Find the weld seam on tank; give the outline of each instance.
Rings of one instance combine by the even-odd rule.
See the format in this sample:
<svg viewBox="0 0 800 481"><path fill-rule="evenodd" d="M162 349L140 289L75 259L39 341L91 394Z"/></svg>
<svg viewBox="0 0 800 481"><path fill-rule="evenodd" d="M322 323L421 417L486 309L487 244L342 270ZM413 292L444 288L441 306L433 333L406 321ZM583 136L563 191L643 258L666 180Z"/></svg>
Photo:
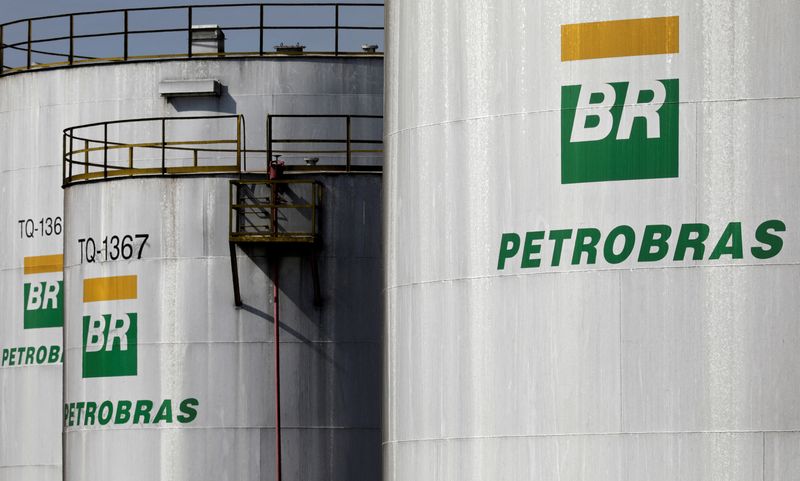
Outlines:
<svg viewBox="0 0 800 481"><path fill-rule="evenodd" d="M651 437L678 435L741 435L781 433L790 434L800 434L800 429L798 430L774 430L740 431L735 430L727 431L661 431L635 432L565 433L518 435L514 434L506 435L459 437L427 438L384 441L383 444L400 444L418 442L434 442L463 441L489 439L542 438L596 437L653 436Z"/></svg>
<svg viewBox="0 0 800 481"><path fill-rule="evenodd" d="M275 342L271 340L263 341L216 341L212 342L206 341L185 341L157 343L151 342L138 342L137 346L144 346L148 345L155 346L175 346L196 345L200 346L205 345L259 345L263 344L270 345ZM297 340L280 340L279 344L291 344L302 345L315 344L324 345L328 344L333 345L343 344L356 345L381 345L382 343L375 341L364 341L356 340L352 341L346 340L327 340L319 341L311 340L307 341ZM82 347L68 347L66 350L67 352L80 350Z"/></svg>
<svg viewBox="0 0 800 481"><path fill-rule="evenodd" d="M182 430L186 429L193 430L274 430L275 426L268 425L260 426L206 426L202 427L196 426L161 426L155 425L153 426L121 427L107 427L90 429L88 428L78 428L72 427L66 428L65 433L73 433L105 431L144 431L157 429L174 430ZM282 424L280 430L322 430L351 431L381 431L380 428L361 427L321 426L291 426L287 427Z"/></svg>
<svg viewBox="0 0 800 481"><path fill-rule="evenodd" d="M499 114L491 114L487 115L466 117L461 119L454 119L422 124L393 131L386 133L387 137L395 137L399 134L418 131L424 129L470 122L485 120L490 120L522 116L561 112L562 108L555 108ZM693 105L697 106L705 104L747 102L771 101L778 100L800 100L800 96L784 96L782 97L764 97L733 99L718 99L694 100L675 102L679 105ZM633 105L631 104L622 104L625 105Z"/></svg>
<svg viewBox="0 0 800 481"><path fill-rule="evenodd" d="M223 255L203 257L199 256L183 257L179 256L165 257L156 257L148 259L142 259L138 262L145 263L149 262L156 263L164 261L198 261L221 260L228 262L231 257ZM331 255L320 255L317 259L329 259L368 260L380 260L380 257L362 256L349 256L347 257ZM267 256L249 256L245 254L238 254L236 258L247 258L263 260L267 260ZM115 265L118 261L104 261L96 263L99 265ZM0 272L16 270L23 270L16 267L0 269ZM65 267L77 267L81 265L79 262L74 264L65 264Z"/></svg>
<svg viewBox="0 0 800 481"><path fill-rule="evenodd" d="M773 264L727 264L691 266L638 267L635 269L620 267L621 268L602 268L582 270L560 271L545 271L536 273L491 275L442 279L436 280L428 280L387 286L386 290L395 290L399 288L412 287L420 285L424 285L464 281L513 278L524 278L548 275L581 274L586 273L602 273L625 272L633 273L637 272L667 270L676 269L704 269L709 268L713 269L728 268L755 268L762 269L772 267L793 267L800 266L800 263L775 263Z"/></svg>

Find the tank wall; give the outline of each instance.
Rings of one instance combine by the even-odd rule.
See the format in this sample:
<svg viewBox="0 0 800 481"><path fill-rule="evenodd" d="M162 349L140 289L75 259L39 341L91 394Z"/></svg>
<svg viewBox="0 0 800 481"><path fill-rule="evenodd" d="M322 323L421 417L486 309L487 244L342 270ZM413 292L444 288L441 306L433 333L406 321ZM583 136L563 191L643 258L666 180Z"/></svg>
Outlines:
<svg viewBox="0 0 800 481"><path fill-rule="evenodd" d="M385 480L567 479L571 480L786 479L797 475L799 411L796 320L800 307L794 287L800 275L797 198L800 187L800 168L796 160L800 85L795 4L664 2L511 2L457 1L391 2L387 9L386 303L384 474ZM677 79L667 90L677 95L675 123L669 128L670 148L647 150L643 158L655 162L667 155L677 160L677 171L660 177L567 182L573 108L568 87L652 82ZM679 52L670 54L562 61L562 25L666 16L679 17ZM639 258L645 229L657 225L669 227L668 254L650 261ZM695 224L709 227L703 254L676 255L681 230ZM632 251L620 261L613 255L625 250L622 233L607 255L605 241L617 227L636 236ZM586 251L574 260L579 229L598 237L594 261ZM780 246L763 255L766 224L775 220ZM555 231L569 231L559 254L552 236ZM630 155L629 145L615 152L615 159Z"/></svg>
<svg viewBox="0 0 800 481"><path fill-rule="evenodd" d="M243 308L234 307L228 236L228 178L133 179L74 186L64 192L67 217L65 275L68 286L66 304L66 479L230 479L263 480L274 479L274 430L272 262L263 248L237 249ZM281 386L284 479L374 479L380 475L380 322L381 308L380 175L328 176L320 179L324 190L321 225L324 241L318 262L323 304L315 309L310 259L306 256L290 256L280 260ZM144 246L134 239L133 259L112 261L89 262L79 239L148 235ZM92 350L91 323L105 315L126 320L127 352L118 347ZM92 302L88 279L135 275L136 294L115 296L113 300ZM115 361L91 357L99 351L120 355ZM152 411L135 418L136 407L152 403ZM98 410L92 416L86 408L90 403Z"/></svg>
<svg viewBox="0 0 800 481"><path fill-rule="evenodd" d="M62 130L67 127L94 122L142 117L224 114L245 114L249 148L264 148L265 113L327 114L332 113L380 114L382 110L382 59L292 59L276 60L179 61L99 66L18 74L0 79L0 188L6 203L0 214L5 235L0 252L0 282L6 287L1 296L0 352L8 352L8 359L0 367L0 385L3 393L0 414L0 439L11 441L0 443L0 479L61 480L61 330L57 328L24 329L25 283L46 286L62 279L60 273L24 273L24 258L63 254L64 240L49 226L57 221L63 230L63 193L61 189ZM158 94L158 83L165 80L212 78L224 85L221 98L182 98L169 101ZM39 364L37 354L43 345L48 356ZM152 141L154 131L146 129L138 133ZM193 133L206 135L200 128Z"/></svg>

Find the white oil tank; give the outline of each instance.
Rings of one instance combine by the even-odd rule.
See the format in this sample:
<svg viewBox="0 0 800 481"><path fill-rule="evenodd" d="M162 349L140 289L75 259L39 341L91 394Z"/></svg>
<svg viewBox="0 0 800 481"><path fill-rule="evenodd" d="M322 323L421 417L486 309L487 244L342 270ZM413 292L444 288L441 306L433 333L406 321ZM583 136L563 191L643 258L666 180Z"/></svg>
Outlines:
<svg viewBox="0 0 800 481"><path fill-rule="evenodd" d="M274 288L278 287L280 339L281 458L283 479L370 480L380 476L380 192L379 174L332 174L302 178L319 186L319 234L324 245L317 260L322 303L315 308L311 258L303 252L275 257L273 248L254 245L236 249L242 306L235 307L229 243L229 193L233 177L136 178L72 185L66 189L67 243L65 277L69 286L66 302L66 343L65 454L66 480L215 479L274 480L276 465L275 425ZM311 183L287 184L283 193L302 203L313 201ZM291 215L290 209L281 209L279 215Z"/></svg>
<svg viewBox="0 0 800 481"><path fill-rule="evenodd" d="M0 241L0 319L0 480L56 481L61 478L61 435L60 408L62 369L63 283L62 278L63 226L60 154L60 142L51 140L58 137L58 121L63 118L64 105L43 96L42 87L35 75L0 78L0 191L3 201L0 217L3 235Z"/></svg>
<svg viewBox="0 0 800 481"><path fill-rule="evenodd" d="M384 481L447 481L546 479L599 481L712 479L781 481L800 477L800 349L798 282L800 278L800 161L800 64L797 2L769 3L746 0L609 2L603 1L497 2L490 0L392 0L387 7L386 134L386 322L384 424Z"/></svg>
<svg viewBox="0 0 800 481"><path fill-rule="evenodd" d="M0 224L0 462L0 481L34 481L122 479L267 479L275 473L274 425L269 312L272 295L264 253L238 251L244 308L233 308L229 247L227 243L229 181L248 168L264 175L267 114L382 114L383 101L383 53L360 48L382 36L382 5L205 5L119 9L20 20L0 25ZM315 309L307 258L295 257L281 261L284 333L284 478L374 479L380 472L380 240L380 168L363 168L377 155L354 153L354 175L336 173L318 182L329 187L327 208L319 217L329 240L317 259L323 307ZM161 173L159 141L191 138L207 148L223 135L260 151L250 153L249 162L208 177L149 179L85 176L87 183L62 190L63 178L95 170L105 162L97 143L80 158L94 161L67 169L61 155L85 149L88 137L104 140L110 163L144 159L152 173ZM106 292L101 281L90 283L99 299L135 291L149 295L142 310L124 310L125 323L103 337L121 350L123 333L138 325L138 338L146 342L135 365L143 383L131 382L131 358L124 362L117 375L101 379L111 361L102 356L84 373L84 346L89 354L102 351L98 335L83 340L83 312L63 323L72 302L77 313L86 303L87 315L117 313L98 300L84 302L83 279L107 277L119 270L122 284ZM223 133L213 122L190 126L153 124L129 130L126 139L116 124L103 134L103 122L136 118L219 116L248 119ZM124 273L135 248L155 277ZM63 138L64 128L96 123L85 138ZM309 38L307 50L280 52L277 45ZM214 154L199 158L212 175L220 172ZM103 256L87 262L88 238ZM202 434L199 444L181 443L187 432ZM191 294L184 313L175 311L183 293ZM329 133L324 123L310 129L313 136ZM283 124L273 132L280 137L295 130ZM70 206L71 227L63 213L65 194ZM237 374L210 366L244 366ZM122 413L130 400L132 416L124 424ZM381 122L367 129L381 137ZM346 229L337 224L343 214L350 220ZM97 335L96 316L86 330ZM293 24L304 24L300 32L285 29ZM344 135L343 120L332 135ZM314 17L319 33L305 21ZM285 155L288 164L305 161ZM65 270L74 280L63 282ZM141 311L142 319L127 316Z"/></svg>
<svg viewBox="0 0 800 481"><path fill-rule="evenodd" d="M381 144L382 62L379 58L201 61L228 90L230 101L252 115L212 114L112 120L66 130L64 260L65 294L64 469L66 481L117 480L273 479L280 458L283 479L374 480L380 473L381 199L380 145L363 145L370 138ZM159 97L157 79L176 75L174 69L198 68L189 64L155 63L103 67L136 84L146 98ZM276 103L288 117L270 117L273 153L284 153L286 173L275 200L263 188L266 181L264 136L267 114ZM275 360L276 291L279 302L281 456L277 456ZM280 246L252 241L275 216L276 237L309 234L308 238L279 240ZM352 138L352 165L331 159L330 149L344 152L343 141L332 147L323 139L343 139ZM290 117L324 111L370 114L374 117ZM303 149L322 149L318 162L297 155ZM233 231L246 238L231 248ZM280 142L289 136L302 142ZM245 204L253 206L238 218Z"/></svg>

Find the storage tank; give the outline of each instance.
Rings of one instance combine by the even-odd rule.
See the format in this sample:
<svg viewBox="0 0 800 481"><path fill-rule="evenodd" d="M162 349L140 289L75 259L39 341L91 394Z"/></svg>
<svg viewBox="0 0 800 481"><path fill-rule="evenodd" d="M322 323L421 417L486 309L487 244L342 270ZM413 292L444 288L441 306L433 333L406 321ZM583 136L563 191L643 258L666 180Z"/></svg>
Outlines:
<svg viewBox="0 0 800 481"><path fill-rule="evenodd" d="M748 479L781 480L798 478L800 399L796 324L800 306L796 285L800 275L798 126L800 4L726 0L713 2L613 2L591 1L509 2L445 0L391 1L387 8L386 324L384 420L384 480L393 481L517 479L608 480Z"/></svg>
<svg viewBox="0 0 800 481"><path fill-rule="evenodd" d="M62 367L63 286L62 277L63 227L60 161L57 122L63 108L50 103L46 97L36 99L37 79L25 81L0 77L0 190L5 203L0 213L3 236L0 245L0 359L0 480L55 480L61 477L61 440L60 407Z"/></svg>
<svg viewBox="0 0 800 481"><path fill-rule="evenodd" d="M76 106L88 100L85 94L64 95L51 89L37 73L15 75L0 75L0 188L3 204L0 214L3 235L0 241L0 379L0 480L56 481L61 479L61 425L63 293L63 217L61 183L60 134L65 118L74 121L87 111ZM0 74L8 74L7 67L15 60L5 44L11 43L9 33L12 26L2 25L0 31Z"/></svg>
<svg viewBox="0 0 800 481"><path fill-rule="evenodd" d="M374 479L380 472L380 213L383 56L357 33L381 34L382 25L362 21L351 29L359 7L382 12L382 7L330 3L303 7L260 5L179 7L91 12L0 25L0 187L8 204L2 215L7 234L2 255L3 319L0 323L0 347L7 355L0 366L0 480L98 479L272 479L276 472L273 274L278 265L280 303L283 479ZM304 182L281 191L279 200L313 204L317 230L309 246L230 243L238 211L231 212L232 183L266 179L269 153L284 154L286 177ZM301 154L313 144L278 142L292 135L319 139L347 137L345 162L345 142L315 144L323 153ZM338 115L330 118L266 118L275 114ZM313 210L297 208L291 221L311 225L305 216ZM240 307L235 306L234 279L238 277ZM306 50L294 44L310 31ZM249 194L265 195L257 183Z"/></svg>
<svg viewBox="0 0 800 481"><path fill-rule="evenodd" d="M293 179L282 185L282 195L300 205L316 201L321 249L315 259L301 245L249 245L235 249L242 307L236 309L229 246L229 198L232 180L245 186L250 181L224 176L209 177L125 179L67 187L65 199L67 243L65 277L69 286L66 304L65 472L68 479L223 479L270 480L276 477L274 321L280 323L280 398L282 479L370 480L380 476L380 236L380 175L327 174ZM314 265L318 269L319 305L315 308ZM280 207L278 216L304 216ZM106 256L119 255L120 261L106 261Z"/></svg>

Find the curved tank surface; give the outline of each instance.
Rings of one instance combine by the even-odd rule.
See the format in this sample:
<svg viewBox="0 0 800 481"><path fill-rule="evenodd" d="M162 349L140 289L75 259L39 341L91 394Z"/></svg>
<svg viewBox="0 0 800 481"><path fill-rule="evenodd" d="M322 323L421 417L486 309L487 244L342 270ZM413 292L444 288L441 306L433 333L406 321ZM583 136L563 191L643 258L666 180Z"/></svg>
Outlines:
<svg viewBox="0 0 800 481"><path fill-rule="evenodd" d="M380 242L375 207L380 204L380 140L358 141L382 135L383 79L382 4L204 4L101 10L18 20L0 24L0 191L3 195L0 264L0 480L205 478L265 479L275 470L275 425L266 421L275 395L267 351L284 342L284 474L298 478L371 479L379 472L379 310ZM331 174L298 185L313 191L288 199L292 189L277 189L282 211L295 200L316 199L317 189L337 204L313 205L315 250L281 252L282 306L287 337L278 344L268 337L272 294L269 275L278 257L247 232L242 238L251 243L219 252L230 211L228 193L243 187L228 180L265 179L270 154L281 153L290 170ZM305 159L303 141L287 146L274 139L345 137L348 141L325 145ZM150 295L142 309L119 312L107 297ZM139 260L149 274L134 273L108 288L101 280ZM232 289L232 259L239 259L240 286L234 298L244 304L234 309ZM238 210L252 214L246 221L265 222L263 207L247 206ZM305 222L308 207L298 208L286 223ZM83 298L84 271L98 278ZM338 148L347 143L347 164L336 165ZM83 315L66 322L70 308L86 311L86 333ZM65 185L73 185L66 199L77 198L64 216ZM148 184L139 174L170 175ZM206 174L183 182L171 175ZM67 354L71 327L79 337ZM191 321L175 310L179 305L198 320ZM221 271L221 255L228 259L228 272ZM201 442L184 431L207 434ZM63 281L65 264L74 284ZM292 114L314 115L301 123ZM264 184L243 185L259 193ZM114 358L117 349L130 357ZM195 269L207 265L205 276Z"/></svg>
<svg viewBox="0 0 800 481"><path fill-rule="evenodd" d="M181 117L214 114L244 115L252 121L246 128L250 146L263 149L249 158L254 169L264 168L265 115L269 113L298 114L381 114L383 102L383 61L379 56L359 58L307 57L209 60L201 59L89 66L18 73L0 78L0 186L7 204L1 215L6 235L0 256L3 291L0 330L0 384L3 398L0 410L0 479L56 480L62 477L62 413L66 429L64 451L81 455L67 463L66 479L100 479L111 465L86 452L114 426L69 426L70 403L92 401L79 396L83 387L62 385L62 318L64 298L62 272L64 246L77 248L77 238L64 241L62 174L62 129L73 125L136 117ZM332 465L340 475L358 478L380 470L377 378L364 380L371 372L377 376L378 336L356 330L372 326L360 316L379 305L379 293L374 294L375 303L355 313L310 310L307 329L316 329L313 336L300 329L296 346L326 346L336 336L328 331L335 323L324 316L351 315L355 323L340 338L359 352L340 359L321 355L317 365L298 354L307 363L302 369L286 361L305 386L298 387L301 418L286 417L285 472L317 473ZM164 95L164 88L186 88L177 81L216 81L219 96L192 95L196 82L189 82L188 93L181 96ZM246 453L271 453L273 439L250 428ZM228 408L239 414L221 419L243 421L243 407L209 387L225 403L215 406L228 415ZM269 389L240 402L247 404L270 398L271 385L253 379L253 389ZM73 219L104 215L100 205L83 205ZM244 456L244 445L226 446L220 448L231 465L238 462L232 453ZM217 133L207 125L194 132L200 141L213 140ZM165 449L153 455L155 470L174 465L158 461L170 457ZM370 463L343 462L352 458L354 451L372 453ZM107 451L138 453L124 442L106 445ZM212 287L226 293L230 290L230 271ZM95 224L85 234L103 240L105 229ZM366 401L347 398L365 382ZM148 129L133 131L134 139L155 138ZM172 416L179 418L183 399L176 399ZM115 206L115 215L126 217L127 204ZM142 335L161 343L160 334L142 330ZM102 387L106 399L119 400L101 383L90 381ZM301 452L323 453L310 463ZM332 405L347 400L343 415ZM323 393L314 390L320 381L329 389ZM80 375L80 349L73 359ZM265 477L269 459L260 457ZM152 388L139 396L158 397ZM316 134L326 131L324 124L312 128ZM199 406L198 419L211 414ZM259 302L271 298L265 287ZM229 435L221 426L211 423L220 434ZM276 127L275 135L282 135L287 127ZM125 158L116 149L110 159ZM368 369L360 378L352 369ZM210 343L211 334L195 338ZM115 141L120 129L108 131ZM162 472L163 479L176 479L168 472ZM356 355L366 356L363 363L353 360ZM180 129L166 132L170 137L181 133ZM203 209L197 204L195 214L203 216ZM197 359L200 364L222 361ZM199 466L192 450L192 466ZM227 218L227 206L219 213ZM379 235L371 239L379 247ZM139 470L130 472L140 480ZM62 406L62 386L66 396Z"/></svg>
<svg viewBox="0 0 800 481"><path fill-rule="evenodd" d="M61 478L61 437L60 408L62 365L63 286L62 277L63 225L60 158L59 119L64 107L49 97L34 98L31 84L23 85L14 79L0 78L0 187L4 204L0 212L0 223L3 227L0 250L0 349L0 480L56 480Z"/></svg>
<svg viewBox="0 0 800 481"><path fill-rule="evenodd" d="M229 177L135 178L67 187L64 207L67 212L65 274L69 288L66 303L66 480L75 479L231 479L252 480L275 479L274 305L273 288L278 281L280 303L282 458L283 479L370 480L380 476L380 251L381 178L376 174L313 176L321 191L319 229L323 244L317 260L322 303L315 307L311 260L301 253L276 258L268 248L252 246L237 250L242 306L235 308L228 238ZM307 184L287 184L284 194L296 204L311 202ZM103 243L115 235L121 241L117 261L107 260ZM279 282L274 274L279 261Z"/></svg>
<svg viewBox="0 0 800 481"><path fill-rule="evenodd" d="M231 181L241 177L223 174L182 177L136 177L128 179L103 178L102 150L89 143L87 175L80 161L86 152L76 154L65 170L71 183L64 189L65 228L65 278L64 471L66 480L137 479L272 479L276 470L273 310L273 269L280 264L282 470L284 479L373 479L380 474L380 316L381 308L380 173L330 174L317 179L321 198L314 220L319 224L319 250L277 253L258 243L235 249L242 306L235 307L229 235ZM123 141L137 145L108 151L108 164L131 161L135 169L162 165L162 148L147 148L154 139L167 141L166 163L192 162L191 148L212 148L199 156L199 165L221 173L233 146L223 145L229 154L214 153L225 138L249 139L248 168L262 173L241 176L264 180L265 114L382 113L382 59L208 60L208 74L225 86L227 94L219 99L251 122L236 126L233 116L206 119L186 117L227 113L224 106L205 99L177 99L184 109L161 123L157 120L108 125L107 132L119 148ZM158 79L176 75L177 64L132 64L98 69L116 69L140 96L131 105L175 105L159 98ZM336 129L311 118L306 137L327 138L342 136L343 118ZM281 191L284 204L307 204L314 195L300 188ZM103 138L104 126L71 131L73 149L84 149L77 137ZM302 133L302 127L271 120L273 138ZM104 89L99 75L83 82L86 88ZM197 140L197 144L181 151L172 140ZM287 165L304 162L287 154ZM264 214L247 221L264 222L267 198ZM199 110L187 112L195 101Z"/></svg>
<svg viewBox="0 0 800 481"><path fill-rule="evenodd" d="M523 479L676 481L681 479L782 480L800 477L800 369L797 284L800 279L800 164L796 159L800 143L800 33L796 27L800 4L724 0L713 2L671 1L617 2L590 1L498 2L487 0L391 1L387 6L385 241L386 325L383 452L385 481Z"/></svg>

